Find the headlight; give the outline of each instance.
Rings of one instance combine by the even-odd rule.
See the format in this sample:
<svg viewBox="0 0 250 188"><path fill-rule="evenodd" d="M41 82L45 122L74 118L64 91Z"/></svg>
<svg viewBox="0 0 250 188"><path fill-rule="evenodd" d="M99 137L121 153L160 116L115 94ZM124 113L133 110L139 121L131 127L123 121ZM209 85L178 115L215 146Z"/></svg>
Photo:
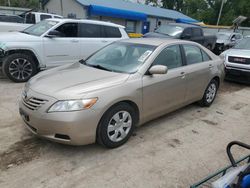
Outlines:
<svg viewBox="0 0 250 188"><path fill-rule="evenodd" d="M48 111L49 112L64 112L77 111L91 108L96 102L97 102L98 98L93 98L91 99L73 100L71 100L59 101L52 105Z"/></svg>

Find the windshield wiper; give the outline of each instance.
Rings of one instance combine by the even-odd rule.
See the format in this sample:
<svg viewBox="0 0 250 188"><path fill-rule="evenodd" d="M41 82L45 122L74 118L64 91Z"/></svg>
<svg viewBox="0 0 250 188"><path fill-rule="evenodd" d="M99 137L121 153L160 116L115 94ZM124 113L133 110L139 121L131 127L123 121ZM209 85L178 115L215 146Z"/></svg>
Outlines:
<svg viewBox="0 0 250 188"><path fill-rule="evenodd" d="M111 70L101 65L97 64L96 65L88 64L84 59L80 59L82 60L79 60L79 64L80 63L87 66L93 67L99 69L108 71L112 71L113 73L113 70Z"/></svg>
<svg viewBox="0 0 250 188"><path fill-rule="evenodd" d="M84 59L80 59L82 60L79 60L79 63L86 65L87 65L86 61Z"/></svg>
<svg viewBox="0 0 250 188"><path fill-rule="evenodd" d="M19 31L22 33L30 35L31 34L25 31Z"/></svg>
<svg viewBox="0 0 250 188"><path fill-rule="evenodd" d="M113 73L113 71L103 66L98 64L96 65L92 65L86 64L89 66L99 69L108 71L112 71Z"/></svg>

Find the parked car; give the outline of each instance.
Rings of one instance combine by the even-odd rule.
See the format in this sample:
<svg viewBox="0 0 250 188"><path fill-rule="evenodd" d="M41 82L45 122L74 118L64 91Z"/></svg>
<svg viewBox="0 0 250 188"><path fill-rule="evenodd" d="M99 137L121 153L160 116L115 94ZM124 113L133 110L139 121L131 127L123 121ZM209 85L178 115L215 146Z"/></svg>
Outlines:
<svg viewBox="0 0 250 188"><path fill-rule="evenodd" d="M2 57L2 69L4 74L10 79L15 82L24 82L28 80L40 70L42 70L78 61L78 60L86 58L93 53L103 47L117 40L125 39L129 38L124 29L124 27L116 24L106 22L87 20L59 19L49 19L38 23L38 24L32 26L21 32L11 32L0 35L0 57Z"/></svg>
<svg viewBox="0 0 250 188"><path fill-rule="evenodd" d="M244 38L237 44L231 49L228 50L223 52L220 56L224 59L225 63L226 77L224 77L228 80L231 80L246 83L250 83L250 38Z"/></svg>
<svg viewBox="0 0 250 188"><path fill-rule="evenodd" d="M111 148L117 147L125 143L131 135L136 125L141 125L148 121L191 103L198 101L203 106L210 106L213 102L224 74L224 67L222 59L200 45L189 41L156 39L129 39L113 43L95 53L87 59L73 64L59 67L46 71L40 73L31 79L25 86L19 106L21 115L27 128L34 134L47 139L66 144L79 145L94 143L95 141Z"/></svg>
<svg viewBox="0 0 250 188"><path fill-rule="evenodd" d="M192 25L188 24L170 23L166 25L162 25L157 29L153 32L148 33L143 36L145 38L168 38L181 39L193 41L198 43L204 46L210 50L213 50L215 46L216 40L216 36L214 35L204 35L203 29L199 26Z"/></svg>
<svg viewBox="0 0 250 188"><path fill-rule="evenodd" d="M231 32L220 32L216 34L217 38L217 42L216 40L215 50L214 50L217 55L218 53L218 55L224 51L234 46L238 42L243 39L243 35L239 33Z"/></svg>
<svg viewBox="0 0 250 188"><path fill-rule="evenodd" d="M22 31L27 28L34 24L38 23L43 20L53 18L62 19L63 17L59 15L46 13L38 12L29 12L25 14L20 16L16 15L0 15L0 32L20 31Z"/></svg>
<svg viewBox="0 0 250 188"><path fill-rule="evenodd" d="M15 23L24 23L24 18L18 15L1 14L0 15L0 22L4 22Z"/></svg>

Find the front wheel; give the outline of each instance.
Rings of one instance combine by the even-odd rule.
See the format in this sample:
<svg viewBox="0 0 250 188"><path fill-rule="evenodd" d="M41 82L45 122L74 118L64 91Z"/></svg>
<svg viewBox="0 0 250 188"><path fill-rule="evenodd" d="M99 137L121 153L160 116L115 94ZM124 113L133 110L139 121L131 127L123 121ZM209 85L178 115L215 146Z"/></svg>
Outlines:
<svg viewBox="0 0 250 188"><path fill-rule="evenodd" d="M33 58L29 56L30 55L15 53L17 54L12 54L6 57L3 61L2 69L5 76L9 78L11 80L15 82L25 82L29 80L33 75L37 73L37 68Z"/></svg>
<svg viewBox="0 0 250 188"><path fill-rule="evenodd" d="M120 146L124 144L128 140L132 133L134 129L136 120L136 114L134 109L129 104L125 103L121 103L117 105L108 110L104 115L100 123L99 124L97 132L97 142L109 148L115 148Z"/></svg>
<svg viewBox="0 0 250 188"><path fill-rule="evenodd" d="M209 107L213 102L214 101L217 94L218 89L218 85L219 85L217 81L213 79L208 85L204 93L203 97L199 102L200 105L203 106Z"/></svg>

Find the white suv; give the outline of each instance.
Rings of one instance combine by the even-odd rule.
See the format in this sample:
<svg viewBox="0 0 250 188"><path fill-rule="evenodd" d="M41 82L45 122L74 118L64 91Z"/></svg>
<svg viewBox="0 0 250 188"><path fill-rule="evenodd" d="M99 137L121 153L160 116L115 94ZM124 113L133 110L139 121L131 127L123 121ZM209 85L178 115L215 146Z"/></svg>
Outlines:
<svg viewBox="0 0 250 188"><path fill-rule="evenodd" d="M24 82L28 80L40 70L58 66L78 61L86 58L101 48L115 41L128 38L128 36L123 26L111 23L98 21L88 20L58 19L49 19L38 23L28 28L21 32L11 32L0 35L0 62L2 62L2 71L8 78L15 82Z"/></svg>

